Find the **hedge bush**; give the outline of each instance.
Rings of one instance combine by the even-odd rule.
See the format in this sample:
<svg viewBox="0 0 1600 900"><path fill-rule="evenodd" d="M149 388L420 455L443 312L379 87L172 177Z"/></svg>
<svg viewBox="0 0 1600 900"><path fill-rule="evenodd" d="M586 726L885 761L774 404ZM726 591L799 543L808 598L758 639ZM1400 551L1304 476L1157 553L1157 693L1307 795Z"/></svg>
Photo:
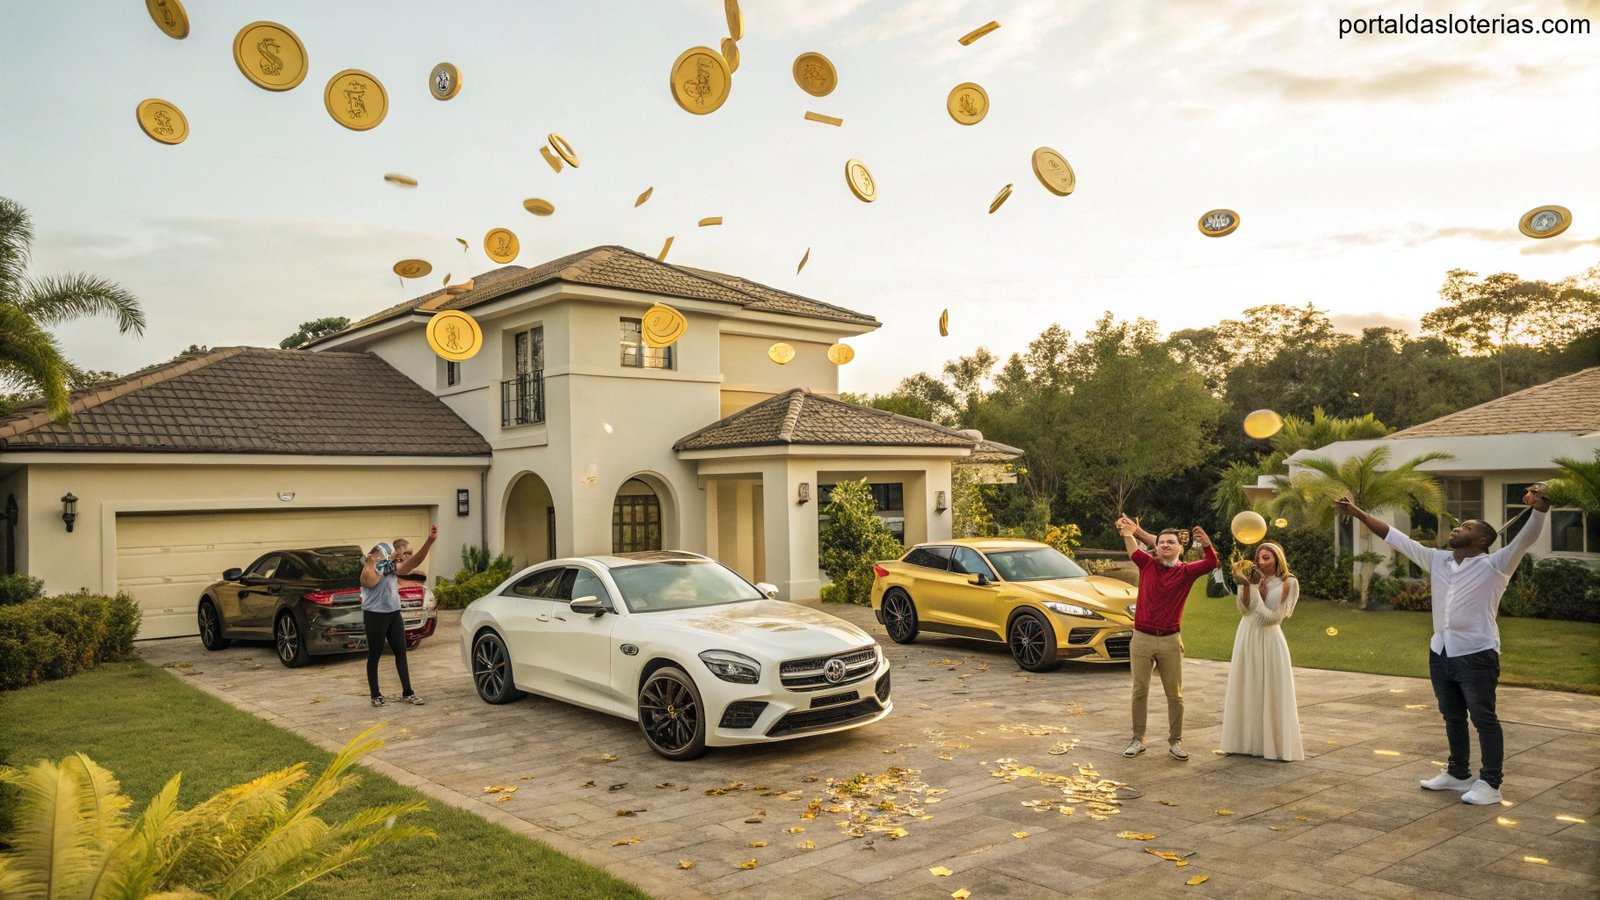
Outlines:
<svg viewBox="0 0 1600 900"><path fill-rule="evenodd" d="M0 575L0 606L21 603L42 596L44 584L42 579L22 574L12 574L8 575Z"/></svg>
<svg viewBox="0 0 1600 900"><path fill-rule="evenodd" d="M1561 558L1545 558L1533 565L1531 580L1535 596L1533 617L1588 622L1600 622L1600 575L1579 560Z"/></svg>
<svg viewBox="0 0 1600 900"><path fill-rule="evenodd" d="M0 605L0 691L20 688L44 681L68 677L106 661L121 660L130 654L141 616L134 598L124 593L109 597L82 592Z"/></svg>
<svg viewBox="0 0 1600 900"><path fill-rule="evenodd" d="M478 598L486 594L511 574L511 568L507 559L505 567L493 567L478 573L458 573L457 578L449 580L441 579L434 589L434 593L439 609L462 609Z"/></svg>

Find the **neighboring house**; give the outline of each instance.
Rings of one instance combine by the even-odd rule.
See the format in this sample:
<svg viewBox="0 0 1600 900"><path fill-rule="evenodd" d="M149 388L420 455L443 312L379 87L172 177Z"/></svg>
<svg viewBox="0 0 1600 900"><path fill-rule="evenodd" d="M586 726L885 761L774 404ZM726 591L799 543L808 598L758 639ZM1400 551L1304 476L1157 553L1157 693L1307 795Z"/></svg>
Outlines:
<svg viewBox="0 0 1600 900"><path fill-rule="evenodd" d="M1375 439L1339 442L1313 450L1301 450L1288 458L1291 476L1305 470L1297 462L1308 457L1325 457L1340 461L1384 445L1391 449L1391 466L1429 452L1444 451L1453 457L1428 463L1419 468L1438 479L1448 515L1455 520L1480 519L1499 529L1524 509L1520 499L1529 484L1556 476L1555 457L1592 460L1600 446L1600 366L1557 379ZM1531 548L1532 555L1600 560L1600 516L1577 509L1553 509L1547 531ZM1420 511L1415 515L1392 509L1373 511L1403 529L1422 528L1444 534L1452 526Z"/></svg>
<svg viewBox="0 0 1600 900"><path fill-rule="evenodd" d="M0 418L0 570L44 577L48 590L129 590L145 608L144 638L194 633L194 604L203 585L275 547L370 543L442 528L431 573L453 575L460 547L482 543L524 565L560 556L665 548L699 551L721 558L752 580L774 582L788 599L814 599L820 590L816 534L826 487L847 479L869 479L881 514L908 543L947 538L951 464L1005 461L1021 453L982 436L838 401L838 368L827 357L829 345L879 328L872 317L728 275L674 266L619 247L599 247L531 268L509 266L478 276L467 293L434 292L382 311L298 351L231 348L154 368L74 395L72 424L55 426L38 407ZM429 316L443 307L466 310L481 324L485 345L471 360L450 364L432 354L422 333ZM651 349L640 341L639 319L657 301L684 314L689 330L669 349ZM795 360L780 367L766 353L779 340L795 347ZM63 519L68 494L77 504L71 533Z"/></svg>

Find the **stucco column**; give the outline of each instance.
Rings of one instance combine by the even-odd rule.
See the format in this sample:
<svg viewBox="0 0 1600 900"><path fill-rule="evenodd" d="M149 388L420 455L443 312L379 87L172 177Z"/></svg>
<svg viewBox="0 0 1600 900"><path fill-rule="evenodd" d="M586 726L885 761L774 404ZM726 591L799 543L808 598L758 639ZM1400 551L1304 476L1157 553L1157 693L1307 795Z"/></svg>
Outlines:
<svg viewBox="0 0 1600 900"><path fill-rule="evenodd" d="M765 530L765 568L767 579L779 588L781 598L787 600L814 600L820 592L816 530L817 502L816 466L811 463L777 459L763 467L763 515ZM798 501L799 485L803 482L808 485L811 500L803 504Z"/></svg>

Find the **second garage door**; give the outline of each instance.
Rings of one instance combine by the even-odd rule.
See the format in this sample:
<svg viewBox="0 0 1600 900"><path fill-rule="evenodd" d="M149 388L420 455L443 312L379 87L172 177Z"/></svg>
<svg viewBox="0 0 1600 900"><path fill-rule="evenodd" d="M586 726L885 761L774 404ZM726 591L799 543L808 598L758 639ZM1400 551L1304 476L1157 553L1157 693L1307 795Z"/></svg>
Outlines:
<svg viewBox="0 0 1600 900"><path fill-rule="evenodd" d="M143 614L139 639L196 635L196 605L203 588L219 579L225 568L245 567L268 550L355 544L365 550L378 542L404 536L419 544L429 531L428 509L417 507L285 511L131 514L117 515L117 587L137 599Z"/></svg>

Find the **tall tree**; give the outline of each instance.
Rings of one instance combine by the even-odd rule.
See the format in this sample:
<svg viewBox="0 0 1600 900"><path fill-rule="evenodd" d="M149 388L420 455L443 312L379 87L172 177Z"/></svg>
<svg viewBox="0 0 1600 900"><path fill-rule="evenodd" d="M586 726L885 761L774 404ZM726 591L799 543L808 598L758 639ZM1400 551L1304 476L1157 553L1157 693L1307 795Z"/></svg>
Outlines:
<svg viewBox="0 0 1600 900"><path fill-rule="evenodd" d="M136 297L110 281L89 275L75 274L33 277L28 273L33 231L27 211L16 202L0 196L0 385L41 393L53 420L63 424L70 422L69 383L78 370L67 360L54 336L47 330L50 326L92 315L104 315L115 319L120 333L142 334L146 320Z"/></svg>
<svg viewBox="0 0 1600 900"><path fill-rule="evenodd" d="M294 349L318 338L336 333L350 326L350 321L347 317L337 316L335 317L325 317L302 323L295 332L283 339L278 346L283 349Z"/></svg>
<svg viewBox="0 0 1600 900"><path fill-rule="evenodd" d="M1478 278L1478 274L1461 268L1449 271L1439 294L1445 305L1424 315L1420 323L1426 332L1440 335L1460 352L1487 356L1495 359L1501 396L1506 393L1504 351L1515 344L1548 349L1567 343L1579 335L1600 327L1600 291L1588 288L1587 274L1557 283L1535 280L1529 281L1507 271Z"/></svg>

